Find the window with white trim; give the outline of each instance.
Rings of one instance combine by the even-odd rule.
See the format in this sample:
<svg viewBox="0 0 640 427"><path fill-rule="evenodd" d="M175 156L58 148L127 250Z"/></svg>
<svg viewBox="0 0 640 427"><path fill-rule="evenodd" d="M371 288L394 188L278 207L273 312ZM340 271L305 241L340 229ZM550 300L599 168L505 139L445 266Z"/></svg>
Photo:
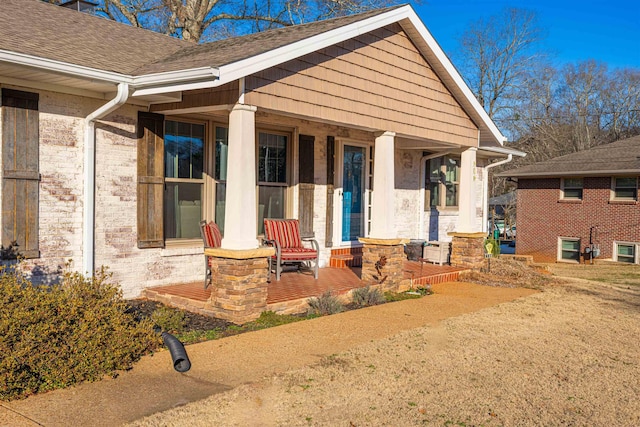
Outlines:
<svg viewBox="0 0 640 427"><path fill-rule="evenodd" d="M289 138L288 134L259 131L258 136L257 170L258 190L258 234L262 234L264 230L263 218L286 218L286 199L289 171Z"/></svg>
<svg viewBox="0 0 640 427"><path fill-rule="evenodd" d="M228 163L228 127L215 126L215 165L214 169L215 191L215 221L224 236L225 216L226 186Z"/></svg>
<svg viewBox="0 0 640 427"><path fill-rule="evenodd" d="M637 177L612 177L612 193L613 200L633 201L637 201Z"/></svg>
<svg viewBox="0 0 640 427"><path fill-rule="evenodd" d="M205 151L205 124L165 120L164 154L165 177L164 200L164 233L165 239L192 239L200 237L199 223L202 217L204 155Z"/></svg>
<svg viewBox="0 0 640 427"><path fill-rule="evenodd" d="M566 238L562 237L558 239L558 260L561 261L576 262L580 262L580 250L581 246L579 238Z"/></svg>
<svg viewBox="0 0 640 427"><path fill-rule="evenodd" d="M614 248L615 261L619 262L637 264L638 262L638 248L640 245L640 243L620 242L614 242L615 250Z"/></svg>
<svg viewBox="0 0 640 427"><path fill-rule="evenodd" d="M425 206L434 208L453 207L458 207L459 193L460 157L443 156L428 160L426 164L427 169L425 187L426 192L425 197Z"/></svg>
<svg viewBox="0 0 640 427"><path fill-rule="evenodd" d="M564 200L582 200L583 196L583 178L562 178L561 182L562 198Z"/></svg>

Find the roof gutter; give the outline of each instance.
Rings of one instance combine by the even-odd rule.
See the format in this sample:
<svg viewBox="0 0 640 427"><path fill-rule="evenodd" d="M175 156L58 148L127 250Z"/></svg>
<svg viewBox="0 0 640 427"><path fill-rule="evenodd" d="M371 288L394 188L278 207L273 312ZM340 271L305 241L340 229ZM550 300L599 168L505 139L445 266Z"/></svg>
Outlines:
<svg viewBox="0 0 640 427"><path fill-rule="evenodd" d="M32 67L88 79L97 80L113 83L127 82L131 82L132 78L126 75L77 65L45 58L28 55L4 50L0 50L0 62L5 62L17 65Z"/></svg>
<svg viewBox="0 0 640 427"><path fill-rule="evenodd" d="M85 119L84 150L84 198L83 221L83 261L82 270L84 274L93 276L95 269L95 153L96 144L95 135L95 121L100 119L117 109L127 101L129 97L129 84L125 82L120 82L118 86L117 94L114 98L90 114Z"/></svg>
<svg viewBox="0 0 640 427"><path fill-rule="evenodd" d="M514 155L520 157L524 157L528 154L526 153L518 150L502 147L479 147L479 150L486 151L494 153L510 155Z"/></svg>

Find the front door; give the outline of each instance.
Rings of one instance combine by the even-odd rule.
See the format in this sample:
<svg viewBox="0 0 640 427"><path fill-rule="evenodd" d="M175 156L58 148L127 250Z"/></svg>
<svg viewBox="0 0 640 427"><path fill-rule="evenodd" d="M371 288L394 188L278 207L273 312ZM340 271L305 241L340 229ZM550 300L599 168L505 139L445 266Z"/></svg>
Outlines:
<svg viewBox="0 0 640 427"><path fill-rule="evenodd" d="M365 182L366 184L367 151L366 147L344 144L343 149L342 172L342 208L341 241L344 243L356 241L358 237L365 237L365 213L366 201L365 197L366 191Z"/></svg>

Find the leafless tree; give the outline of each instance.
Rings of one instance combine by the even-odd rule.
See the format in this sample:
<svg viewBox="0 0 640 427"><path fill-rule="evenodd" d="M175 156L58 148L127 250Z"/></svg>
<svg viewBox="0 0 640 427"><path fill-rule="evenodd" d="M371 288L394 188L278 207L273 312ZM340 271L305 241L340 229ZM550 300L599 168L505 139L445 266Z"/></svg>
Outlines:
<svg viewBox="0 0 640 427"><path fill-rule="evenodd" d="M544 32L539 24L535 13L524 9L511 8L503 10L500 14L478 20L470 25L459 40L460 49L454 54L463 75L481 104L492 118L497 121L508 115L513 103L529 69L542 59L543 55L539 46L544 37Z"/></svg>

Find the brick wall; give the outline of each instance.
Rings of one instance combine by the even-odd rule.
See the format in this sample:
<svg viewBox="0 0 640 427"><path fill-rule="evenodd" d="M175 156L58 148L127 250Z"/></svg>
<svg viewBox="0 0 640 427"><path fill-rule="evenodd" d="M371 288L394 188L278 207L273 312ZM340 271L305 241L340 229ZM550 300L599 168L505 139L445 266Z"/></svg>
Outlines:
<svg viewBox="0 0 640 427"><path fill-rule="evenodd" d="M589 243L590 227L597 227L594 243L599 244L601 251L601 258L613 258L613 241L640 242L640 208L637 202L630 203L610 202L611 177L584 178L583 200L578 202L561 200L560 178L534 179L519 178L517 196L517 255L532 255L537 262L553 262L557 261L558 237L580 238L582 252Z"/></svg>

